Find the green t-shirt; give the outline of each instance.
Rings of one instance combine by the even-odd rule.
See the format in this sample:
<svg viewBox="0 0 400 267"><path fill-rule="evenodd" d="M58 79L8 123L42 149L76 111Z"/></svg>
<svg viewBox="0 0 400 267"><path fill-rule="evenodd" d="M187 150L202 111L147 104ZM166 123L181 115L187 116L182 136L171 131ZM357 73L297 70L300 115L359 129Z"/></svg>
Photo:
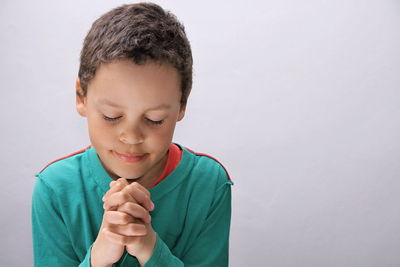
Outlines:
<svg viewBox="0 0 400 267"><path fill-rule="evenodd" d="M176 168L158 185L150 189L151 198L155 205L154 211L150 212L152 219L151 224L157 235L156 245L152 256L144 267L173 267L177 266L210 267L228 266L229 235L231 214L231 181L223 166L215 160L202 154L197 154L179 145L183 151L181 160ZM96 238L101 225L104 211L102 197L109 189L109 183L113 181L103 167L94 148L90 147L80 152L54 162L37 174L32 199L32 230L35 267L67 267L80 266L90 267L90 254L92 245ZM112 266L130 267L140 266L136 258L125 251L120 260Z"/></svg>

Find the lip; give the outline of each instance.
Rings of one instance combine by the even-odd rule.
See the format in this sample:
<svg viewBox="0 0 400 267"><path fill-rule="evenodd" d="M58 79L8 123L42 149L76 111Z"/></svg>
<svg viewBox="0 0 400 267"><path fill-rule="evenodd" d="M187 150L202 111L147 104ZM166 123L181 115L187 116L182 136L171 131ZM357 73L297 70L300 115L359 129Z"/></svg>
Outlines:
<svg viewBox="0 0 400 267"><path fill-rule="evenodd" d="M113 151L116 156L121 160L128 163L135 163L140 161L147 155L145 154L121 154L115 151Z"/></svg>

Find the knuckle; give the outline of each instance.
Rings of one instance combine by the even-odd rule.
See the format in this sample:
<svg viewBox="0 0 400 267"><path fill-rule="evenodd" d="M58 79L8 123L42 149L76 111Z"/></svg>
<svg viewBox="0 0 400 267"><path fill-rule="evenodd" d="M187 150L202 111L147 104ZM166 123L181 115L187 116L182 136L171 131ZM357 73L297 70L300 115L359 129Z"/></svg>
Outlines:
<svg viewBox="0 0 400 267"><path fill-rule="evenodd" d="M115 193L117 194L117 198L123 201L125 201L129 199L128 194L127 196L126 192L122 191Z"/></svg>
<svg viewBox="0 0 400 267"><path fill-rule="evenodd" d="M115 187L116 185L118 189L123 188L126 184L126 180L123 178L118 178L120 179L116 180Z"/></svg>
<svg viewBox="0 0 400 267"><path fill-rule="evenodd" d="M144 231L143 227L139 226L141 225L134 224L130 224L129 231L131 234L136 235L140 235L145 234Z"/></svg>
<svg viewBox="0 0 400 267"><path fill-rule="evenodd" d="M130 186L132 189L136 189L140 188L141 185L137 182L134 182L130 184Z"/></svg>
<svg viewBox="0 0 400 267"><path fill-rule="evenodd" d="M129 202L126 202L129 208L131 208L136 205L137 205L137 200L135 198L131 197L129 197Z"/></svg>
<svg viewBox="0 0 400 267"><path fill-rule="evenodd" d="M124 213L120 214L120 219L123 223L127 223L131 220L128 220L131 218L129 218L130 216L128 214Z"/></svg>
<svg viewBox="0 0 400 267"><path fill-rule="evenodd" d="M126 205L128 206L126 207L130 209L128 210L135 210L139 208L141 206L135 202L127 202Z"/></svg>
<svg viewBox="0 0 400 267"><path fill-rule="evenodd" d="M105 220L108 221L109 221L112 214L111 215L110 211L105 211L104 216Z"/></svg>
<svg viewBox="0 0 400 267"><path fill-rule="evenodd" d="M123 188L120 192L128 193L129 195L129 187L124 187L126 188Z"/></svg>

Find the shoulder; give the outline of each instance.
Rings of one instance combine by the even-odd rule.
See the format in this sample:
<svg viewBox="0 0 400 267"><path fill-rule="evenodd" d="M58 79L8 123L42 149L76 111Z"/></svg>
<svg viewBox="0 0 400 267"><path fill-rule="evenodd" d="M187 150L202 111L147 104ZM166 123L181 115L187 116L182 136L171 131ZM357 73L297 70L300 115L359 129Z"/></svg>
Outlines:
<svg viewBox="0 0 400 267"><path fill-rule="evenodd" d="M193 164L192 171L194 176L196 176L197 180L201 182L206 182L208 185L213 184L217 187L228 184L230 185L233 184L232 180L229 174L227 169L220 160L213 156L207 153L199 152L193 150L187 147L183 147L185 153L187 153L193 160Z"/></svg>
<svg viewBox="0 0 400 267"><path fill-rule="evenodd" d="M59 188L60 186L65 187L73 184L76 179L77 178L82 175L82 168L83 164L82 162L82 158L85 153L90 146L61 157L57 159L53 160L43 167L35 176L50 188Z"/></svg>

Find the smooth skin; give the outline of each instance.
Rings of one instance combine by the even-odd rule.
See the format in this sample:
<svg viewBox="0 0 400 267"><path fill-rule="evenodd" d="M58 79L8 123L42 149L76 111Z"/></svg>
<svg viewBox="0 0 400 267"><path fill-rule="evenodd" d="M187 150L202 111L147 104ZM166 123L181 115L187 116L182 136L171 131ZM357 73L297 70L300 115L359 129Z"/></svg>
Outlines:
<svg viewBox="0 0 400 267"><path fill-rule="evenodd" d="M176 123L183 119L186 107L181 105L180 77L178 71L169 64L156 62L149 62L142 65L136 65L130 60L121 60L110 63L104 63L97 69L95 77L89 82L87 96L83 98L79 78L76 81L76 107L79 114L87 119L90 140L104 168L115 181L104 197L104 212L102 224L91 252L91 261L92 267L110 266L121 258L125 248L130 254L135 256L143 267L151 255L155 246L156 234L150 224L151 219L149 213L154 207L150 199L150 194L147 189L151 187L161 174L166 165L168 150L171 143ZM127 161L121 158L120 154L128 156L135 156L139 160Z"/></svg>

